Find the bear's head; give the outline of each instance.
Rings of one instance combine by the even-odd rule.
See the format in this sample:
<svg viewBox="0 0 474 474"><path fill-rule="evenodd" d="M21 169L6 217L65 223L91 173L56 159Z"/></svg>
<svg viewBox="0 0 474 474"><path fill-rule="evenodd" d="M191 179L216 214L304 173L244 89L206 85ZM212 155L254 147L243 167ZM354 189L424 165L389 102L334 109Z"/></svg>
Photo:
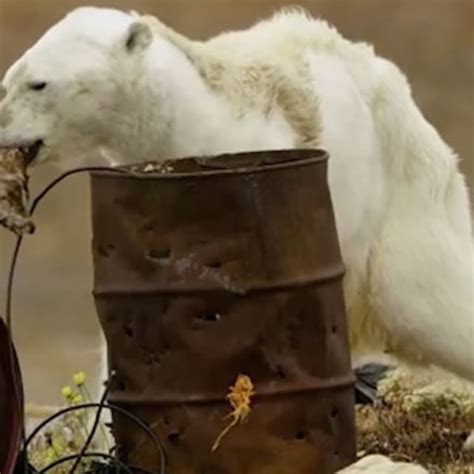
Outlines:
<svg viewBox="0 0 474 474"><path fill-rule="evenodd" d="M3 99L0 104L0 148L14 147L28 149L28 160L34 163L52 160L62 162L67 167L98 162L99 157L113 164L124 161L120 154L134 153L132 147L150 118L147 114L145 100L136 95L137 88L147 88L142 82L145 52L153 41L153 34L148 26L140 22L135 15L109 9L89 8L80 8L71 13L53 27L8 70L3 80Z"/></svg>

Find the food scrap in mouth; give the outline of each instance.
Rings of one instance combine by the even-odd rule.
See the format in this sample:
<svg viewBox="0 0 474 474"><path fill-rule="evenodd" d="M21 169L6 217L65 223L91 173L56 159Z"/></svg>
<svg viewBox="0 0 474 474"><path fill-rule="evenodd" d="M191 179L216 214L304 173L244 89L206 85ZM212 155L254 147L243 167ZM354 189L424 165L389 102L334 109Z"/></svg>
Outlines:
<svg viewBox="0 0 474 474"><path fill-rule="evenodd" d="M29 204L28 176L26 170L28 164L31 157L35 158L42 144L38 144L26 149L8 149L0 150L0 224L18 235L29 234L34 233L35 227L30 217Z"/></svg>

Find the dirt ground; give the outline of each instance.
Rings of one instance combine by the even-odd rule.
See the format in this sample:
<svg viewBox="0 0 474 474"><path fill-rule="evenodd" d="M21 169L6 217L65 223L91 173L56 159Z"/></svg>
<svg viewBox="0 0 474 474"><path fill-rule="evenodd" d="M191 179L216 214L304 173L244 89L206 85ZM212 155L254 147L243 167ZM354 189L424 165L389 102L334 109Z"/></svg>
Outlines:
<svg viewBox="0 0 474 474"><path fill-rule="evenodd" d="M72 179L52 193L37 214L38 234L32 238L28 238L21 257L15 294L14 330L23 368L28 399L40 403L53 403L60 400L60 387L68 382L72 373L81 369L93 374L98 358L99 331L91 296L92 278L90 250L89 199L87 177ZM474 25L474 2L470 0L311 0L298 3L332 22L350 39L372 41L378 52L396 61L406 72L413 86L415 96L427 116L462 158L461 166L468 175L469 184L473 185L474 71L473 39ZM133 9L158 15L172 26L195 37L204 37L222 30L248 25L286 2L266 0L154 0L94 0L95 5ZM0 75L47 28L73 7L82 3L76 0L0 0ZM3 233L0 237L0 281L3 290L12 240ZM39 189L56 171L47 168L33 172L33 189ZM4 299L2 292L0 299L2 306Z"/></svg>

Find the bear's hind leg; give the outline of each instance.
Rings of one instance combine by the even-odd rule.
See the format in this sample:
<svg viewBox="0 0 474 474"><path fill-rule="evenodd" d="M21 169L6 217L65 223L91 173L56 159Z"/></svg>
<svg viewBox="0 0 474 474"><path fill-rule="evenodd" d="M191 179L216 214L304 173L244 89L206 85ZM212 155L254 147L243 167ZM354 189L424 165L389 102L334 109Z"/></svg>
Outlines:
<svg viewBox="0 0 474 474"><path fill-rule="evenodd" d="M399 212L388 216L380 237L372 250L370 260L370 280L372 305L375 315L387 330L390 336L390 349L398 356L410 358L419 357L424 364L429 363L442 367L474 382L474 317L473 294L473 260L472 247L466 250L449 224L434 212L430 213L420 208L418 213L412 206L400 206Z"/></svg>

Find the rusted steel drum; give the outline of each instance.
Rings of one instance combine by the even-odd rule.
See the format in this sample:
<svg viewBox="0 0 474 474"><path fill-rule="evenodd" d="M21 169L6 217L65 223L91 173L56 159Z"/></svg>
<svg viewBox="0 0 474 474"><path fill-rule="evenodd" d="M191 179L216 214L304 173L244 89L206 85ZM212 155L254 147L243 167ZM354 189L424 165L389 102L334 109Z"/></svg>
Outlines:
<svg viewBox="0 0 474 474"><path fill-rule="evenodd" d="M13 473L21 445L23 421L23 391L20 370L15 349L12 342L9 330L0 316L0 474L11 474Z"/></svg>
<svg viewBox="0 0 474 474"><path fill-rule="evenodd" d="M147 422L164 443L169 474L329 474L355 460L354 392L341 281L343 269L327 181L327 154L308 150L246 153L209 159L185 159L160 168L166 172L141 173L137 167L128 168L132 173L100 172L92 173L93 242L96 305L108 343L110 364L118 373L110 395L110 401L126 408ZM231 429L215 452L210 452L213 443L230 420L225 418L232 411L225 396L239 373L251 377L256 391L248 421ZM152 470L157 466L157 456L144 436L124 419L115 418L115 429L119 442L129 461Z"/></svg>

